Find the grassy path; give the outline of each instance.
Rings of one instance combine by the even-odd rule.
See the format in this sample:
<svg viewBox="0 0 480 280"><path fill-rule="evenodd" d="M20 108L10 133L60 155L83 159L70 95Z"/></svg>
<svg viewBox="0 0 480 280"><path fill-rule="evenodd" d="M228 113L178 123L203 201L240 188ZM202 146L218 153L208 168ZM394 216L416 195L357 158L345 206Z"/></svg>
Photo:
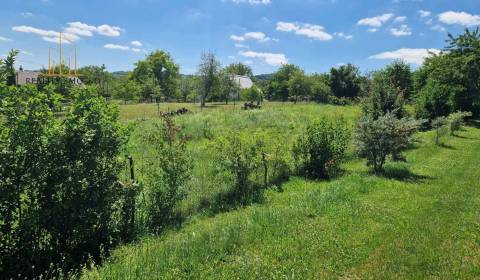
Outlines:
<svg viewBox="0 0 480 280"><path fill-rule="evenodd" d="M474 279L480 276L480 129L469 128L457 137L449 137L442 148L434 146L431 134L422 134L423 142L418 148L408 152L406 164L390 164L385 178L369 174L362 161L348 162L346 176L331 182L310 182L297 178L284 185L284 192L268 191L264 203L212 217L201 217L191 221L179 232L171 232L159 238L144 239L137 244L118 249L108 264L82 275L84 279L340 279Z"/></svg>

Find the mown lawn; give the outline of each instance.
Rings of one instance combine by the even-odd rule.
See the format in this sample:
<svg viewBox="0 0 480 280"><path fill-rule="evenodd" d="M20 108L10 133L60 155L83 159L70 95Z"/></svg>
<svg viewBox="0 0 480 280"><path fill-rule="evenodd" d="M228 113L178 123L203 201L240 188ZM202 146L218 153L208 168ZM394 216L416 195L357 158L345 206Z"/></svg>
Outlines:
<svg viewBox="0 0 480 280"><path fill-rule="evenodd" d="M407 153L407 163L388 164L385 176L370 174L363 160L351 160L344 166L345 174L336 180L317 182L294 178L282 186L283 192L276 189L267 190L264 202L215 216L197 215L179 230L173 230L159 237L145 238L135 244L121 247L115 251L107 263L83 274L81 279L345 279L474 279L480 276L480 129L471 126L457 136L445 138L443 146L434 146L432 132L418 134L422 143Z"/></svg>

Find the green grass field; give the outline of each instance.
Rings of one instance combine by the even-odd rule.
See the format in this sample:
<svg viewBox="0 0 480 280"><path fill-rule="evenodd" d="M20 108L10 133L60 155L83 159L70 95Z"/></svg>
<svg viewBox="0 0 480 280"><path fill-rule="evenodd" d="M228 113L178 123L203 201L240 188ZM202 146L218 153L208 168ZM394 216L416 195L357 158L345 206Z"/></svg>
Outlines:
<svg viewBox="0 0 480 280"><path fill-rule="evenodd" d="M281 151L290 157L290 148L293 142L308 123L323 116L329 118L345 118L352 126L359 113L358 108L353 106L344 107L328 105L304 104L294 106L290 103L266 103L263 110L243 111L240 105L209 104L206 109L200 110L199 105L172 103L161 104L160 110L165 112L183 107L187 107L192 113L175 118L177 124L183 128L183 132L191 138L188 148L193 160L193 177L186 190L187 196L178 206L182 216L189 216L196 213L204 205L208 205L219 192L226 192L231 186L221 177L217 176L213 163L213 159L218 151L211 147L211 143L218 137L225 134L229 131L246 132L252 135L260 135L269 142L269 146L277 145ZM149 171L148 161L152 159L152 153L151 149L142 136L156 124L163 121L158 118L157 104L120 105L121 119L133 121L134 125L126 153L135 158L137 178L141 181ZM125 170L125 176L129 176L128 170Z"/></svg>
<svg viewBox="0 0 480 280"><path fill-rule="evenodd" d="M134 244L120 247L104 265L83 273L81 279L367 279L474 279L480 276L480 129L477 121L456 136L444 138L442 146L435 146L432 132L419 133L420 144L406 153L407 163L387 163L385 174L380 176L369 172L364 161L351 157L343 167L345 171L343 176L331 181L308 181L301 178L294 178L282 185L283 192L276 188L267 190L263 202L228 212L215 215L192 214L179 230L172 230L158 237L143 238ZM180 117L179 122L194 136L190 148L195 155L201 155L209 140L202 137L201 126L209 119L213 136L221 134L227 127L235 129L262 130L280 135L285 144L290 143L308 121L323 115L334 118L343 116L352 123L358 114L359 108L312 105L294 105L270 104L262 111L236 112L225 107ZM192 208L202 196L210 196L219 190L219 186L200 180L192 184L182 208ZM130 144L134 145L138 139L138 134L156 119L147 118L137 124ZM202 167L210 155L206 155L195 164L194 175L208 177L208 167ZM143 118L133 107L121 107L122 115L128 119ZM155 115L156 107L147 109L144 114Z"/></svg>

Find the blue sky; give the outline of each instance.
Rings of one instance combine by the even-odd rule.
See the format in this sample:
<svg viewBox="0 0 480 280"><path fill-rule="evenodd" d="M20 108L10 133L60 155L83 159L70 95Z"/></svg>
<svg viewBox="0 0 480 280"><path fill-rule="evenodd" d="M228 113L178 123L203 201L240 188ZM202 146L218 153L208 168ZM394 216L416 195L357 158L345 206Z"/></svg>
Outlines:
<svg viewBox="0 0 480 280"><path fill-rule="evenodd" d="M58 32L63 31L66 42L64 61L68 61L68 54L73 55L73 47L77 46L79 66L105 64L110 71L131 70L135 62L143 58L147 52L157 49L169 51L183 73L195 73L202 52L213 51L224 65L234 62L243 62L251 65L255 74L274 72L283 62L297 64L309 73L326 71L330 68L349 62L359 66L363 73L383 66L395 58L403 58L415 67L419 65L427 53L444 47L447 33L458 34L466 27L472 28L480 25L480 0L265 0L35 0L8 0L1 4L0 17L0 55L4 55L12 48L21 49L19 63L27 69L38 69L48 64L48 47L57 48ZM58 61L58 55L54 50L51 57Z"/></svg>

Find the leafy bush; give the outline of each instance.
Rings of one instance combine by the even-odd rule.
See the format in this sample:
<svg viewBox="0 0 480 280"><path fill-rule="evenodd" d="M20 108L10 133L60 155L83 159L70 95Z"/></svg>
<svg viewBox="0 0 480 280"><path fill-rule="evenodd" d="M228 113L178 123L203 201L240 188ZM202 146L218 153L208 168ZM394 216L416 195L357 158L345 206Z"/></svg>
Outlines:
<svg viewBox="0 0 480 280"><path fill-rule="evenodd" d="M449 123L450 133L452 135L454 135L456 131L459 131L464 123L464 119L467 117L471 117L473 113L469 112L462 112L458 111L460 112L456 112L449 115L447 119Z"/></svg>
<svg viewBox="0 0 480 280"><path fill-rule="evenodd" d="M432 121L432 126L435 130L435 144L438 145L440 144L440 139L441 137L446 135L446 132L448 128L447 126L448 122L447 118L443 117L439 117Z"/></svg>
<svg viewBox="0 0 480 280"><path fill-rule="evenodd" d="M401 152L410 146L415 140L411 137L417 130L423 121L414 120L405 118L399 119L391 112L375 120L371 118L365 117L359 122L357 128L356 145L360 156L367 158L367 165L372 166L375 172L383 171L383 167L388 156L390 156L394 159L401 159Z"/></svg>
<svg viewBox="0 0 480 280"><path fill-rule="evenodd" d="M222 200L229 200L230 203L241 203L243 204L258 198L261 184L256 182L253 177L255 173L262 165L262 150L264 146L264 142L259 138L247 133L230 132L225 136L218 138L214 144L215 149L217 154L216 159L216 163L219 173L227 179L232 181L233 187L228 196ZM224 204L226 201L219 201Z"/></svg>
<svg viewBox="0 0 480 280"><path fill-rule="evenodd" d="M148 131L144 139L149 144L153 147L153 158L149 160L149 164L154 167L146 177L144 188L141 197L139 213L139 222L144 229L150 232L157 232L163 229L171 223L175 219L174 210L177 202L183 197L184 193L182 189L189 179L192 166L191 160L186 150L187 138L179 133L181 128L176 126L172 118L168 117L164 117L162 123L156 123L154 128Z"/></svg>
<svg viewBox="0 0 480 280"><path fill-rule="evenodd" d="M353 104L352 103L352 102L349 98L343 97L339 98L333 95L329 95L331 96L328 96L328 103L335 105L344 106Z"/></svg>
<svg viewBox="0 0 480 280"><path fill-rule="evenodd" d="M349 138L349 133L345 121L342 120L335 122L330 121L323 117L322 119L308 126L305 131L297 140L293 147L293 155L298 172L303 175L313 178L327 178L333 175L338 171L339 165L345 154Z"/></svg>
<svg viewBox="0 0 480 280"><path fill-rule="evenodd" d="M20 277L32 278L60 266L68 270L92 259L97 260L119 240L119 231L112 222L115 210L115 203L119 198L118 174L120 166L117 160L120 148L124 142L124 132L118 121L118 111L99 98L94 90L89 88L75 91L71 109L63 120L54 119L52 108L58 98L52 93L40 92L30 86L11 88L0 86L1 114L4 120L1 125L0 142L0 211L1 216L0 227L0 275L7 277Z"/></svg>

